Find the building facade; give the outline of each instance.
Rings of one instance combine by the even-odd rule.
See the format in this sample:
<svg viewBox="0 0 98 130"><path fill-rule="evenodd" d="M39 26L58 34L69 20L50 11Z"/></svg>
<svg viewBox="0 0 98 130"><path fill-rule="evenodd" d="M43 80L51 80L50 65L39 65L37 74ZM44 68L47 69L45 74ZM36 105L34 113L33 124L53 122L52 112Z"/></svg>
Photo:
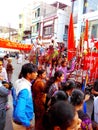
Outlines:
<svg viewBox="0 0 98 130"><path fill-rule="evenodd" d="M85 21L88 20L89 22L89 38L90 40L92 36L96 39L98 39L98 23L97 25L98 21L98 1L96 0L78 0L74 1L74 10L73 12L75 24L76 29L75 32L76 41L80 39L80 36L83 31L83 30L85 27Z"/></svg>
<svg viewBox="0 0 98 130"><path fill-rule="evenodd" d="M69 22L70 11L70 7L65 4L58 2L56 2L51 5L41 2L42 3L37 3L33 5L35 5L33 9L33 13L32 26L32 32L31 37L32 35L32 40L36 42L35 38L36 39L38 36L39 41L42 43L48 44L52 42L50 41L53 40L56 42L61 42L66 43L67 41L68 26Z"/></svg>

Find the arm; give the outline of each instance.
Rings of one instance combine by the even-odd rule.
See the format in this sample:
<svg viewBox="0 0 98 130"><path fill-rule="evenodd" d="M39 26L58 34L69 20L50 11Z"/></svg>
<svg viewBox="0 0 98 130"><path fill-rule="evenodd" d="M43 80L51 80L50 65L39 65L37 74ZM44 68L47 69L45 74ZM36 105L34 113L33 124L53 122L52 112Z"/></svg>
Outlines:
<svg viewBox="0 0 98 130"><path fill-rule="evenodd" d="M9 94L9 90L2 85L1 87L0 85L0 96L7 96Z"/></svg>
<svg viewBox="0 0 98 130"><path fill-rule="evenodd" d="M98 95L98 92L93 89L91 90L92 94L97 95Z"/></svg>
<svg viewBox="0 0 98 130"><path fill-rule="evenodd" d="M68 71L67 69L67 73L69 73L73 71L74 71L75 67L75 61L72 61L71 66L71 67Z"/></svg>

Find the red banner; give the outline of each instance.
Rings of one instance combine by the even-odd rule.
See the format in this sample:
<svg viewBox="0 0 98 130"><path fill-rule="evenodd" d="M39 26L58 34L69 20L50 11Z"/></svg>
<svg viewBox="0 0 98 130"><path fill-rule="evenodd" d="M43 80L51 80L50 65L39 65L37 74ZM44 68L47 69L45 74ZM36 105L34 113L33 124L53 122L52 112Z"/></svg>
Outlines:
<svg viewBox="0 0 98 130"><path fill-rule="evenodd" d="M0 37L0 47L4 48L15 49L21 50L30 51L32 49L32 45L30 44L26 44L13 42L5 39L1 39Z"/></svg>
<svg viewBox="0 0 98 130"><path fill-rule="evenodd" d="M98 53L92 52L90 53L89 53L86 55L85 55L83 63L84 64L84 68L82 69L86 70L89 70L90 72L90 77L93 78L98 78Z"/></svg>

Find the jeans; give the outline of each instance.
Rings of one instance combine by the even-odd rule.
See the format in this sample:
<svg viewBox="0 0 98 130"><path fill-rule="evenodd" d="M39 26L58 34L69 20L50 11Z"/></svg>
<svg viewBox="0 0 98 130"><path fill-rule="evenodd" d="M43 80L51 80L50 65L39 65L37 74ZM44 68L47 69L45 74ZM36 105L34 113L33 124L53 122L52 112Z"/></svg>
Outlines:
<svg viewBox="0 0 98 130"><path fill-rule="evenodd" d="M7 110L3 109L1 110L0 111L0 130L4 130L6 119L6 111Z"/></svg>

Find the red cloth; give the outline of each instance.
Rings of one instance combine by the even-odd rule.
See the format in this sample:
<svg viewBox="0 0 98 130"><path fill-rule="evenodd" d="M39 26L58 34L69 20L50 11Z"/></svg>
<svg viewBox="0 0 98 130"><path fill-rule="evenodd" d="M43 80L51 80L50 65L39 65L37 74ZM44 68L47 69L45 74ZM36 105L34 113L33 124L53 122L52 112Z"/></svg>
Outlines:
<svg viewBox="0 0 98 130"><path fill-rule="evenodd" d="M87 48L89 48L88 43L88 28L89 28L88 24L88 20L86 20L85 30L84 35L84 41L87 41Z"/></svg>

